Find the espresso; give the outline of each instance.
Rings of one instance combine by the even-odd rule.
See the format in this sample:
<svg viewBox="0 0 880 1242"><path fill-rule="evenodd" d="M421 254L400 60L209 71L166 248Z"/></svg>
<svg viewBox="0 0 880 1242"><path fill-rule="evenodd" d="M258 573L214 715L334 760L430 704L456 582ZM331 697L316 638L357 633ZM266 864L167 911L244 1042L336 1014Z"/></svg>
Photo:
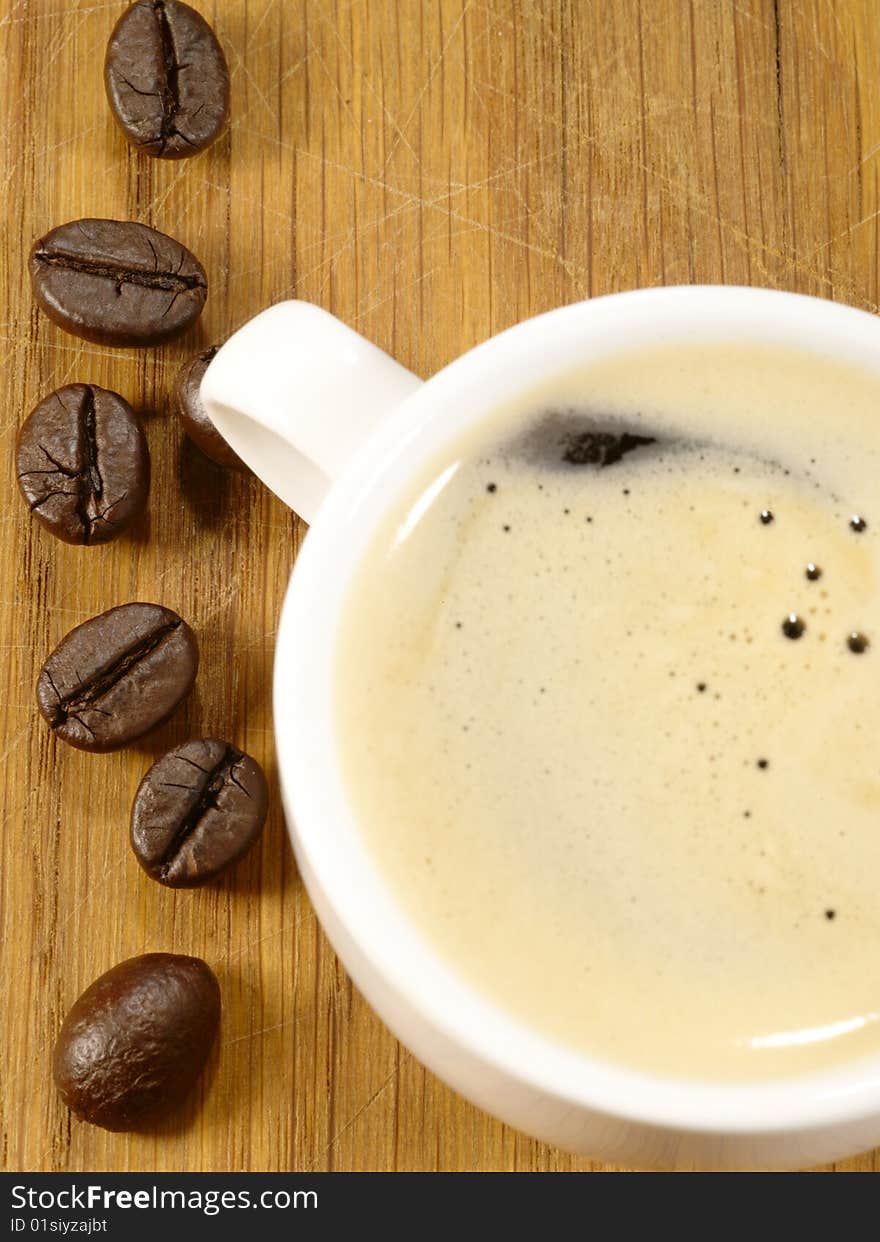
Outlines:
<svg viewBox="0 0 880 1242"><path fill-rule="evenodd" d="M370 849L398 903L449 965L483 995L536 1031L564 1045L625 1067L691 1078L746 1080L808 1072L880 1049L880 573L880 425L880 375L787 349L717 343L633 350L574 373L498 412L438 462L384 522L351 588L338 640L336 724L348 794Z"/></svg>

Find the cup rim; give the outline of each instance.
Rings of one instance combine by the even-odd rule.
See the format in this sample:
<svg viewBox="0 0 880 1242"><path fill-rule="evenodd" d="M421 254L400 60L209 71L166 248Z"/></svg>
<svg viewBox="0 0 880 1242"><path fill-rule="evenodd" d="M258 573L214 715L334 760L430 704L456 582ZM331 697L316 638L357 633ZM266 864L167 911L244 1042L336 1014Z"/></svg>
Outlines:
<svg viewBox="0 0 880 1242"><path fill-rule="evenodd" d="M332 682L336 631L349 580L380 521L423 467L473 423L517 393L579 363L633 345L698 338L788 344L880 371L880 322L868 312L800 294L737 286L671 286L618 293L562 307L522 322L480 344L445 367L389 414L351 461L325 501L301 548L285 598L277 637L274 682L276 748L288 827L300 866L328 934L344 964L351 969L352 945L395 996L456 1048L565 1106L589 1109L632 1122L709 1133L781 1132L844 1124L880 1114L880 1054L864 1056L821 1072L753 1082L715 1082L665 1077L628 1069L565 1047L538 1033L482 996L447 964L407 917L366 850L345 793L334 739Z"/></svg>

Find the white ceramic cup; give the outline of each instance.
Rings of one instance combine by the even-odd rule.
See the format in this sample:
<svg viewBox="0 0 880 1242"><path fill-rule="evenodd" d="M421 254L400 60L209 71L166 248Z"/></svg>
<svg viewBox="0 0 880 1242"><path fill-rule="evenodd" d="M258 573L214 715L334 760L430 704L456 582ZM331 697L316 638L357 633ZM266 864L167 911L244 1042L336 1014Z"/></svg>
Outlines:
<svg viewBox="0 0 880 1242"><path fill-rule="evenodd" d="M622 293L566 307L520 324L477 347L424 383L329 314L304 302L281 302L247 323L220 349L200 388L208 413L231 446L277 495L312 524L292 576L278 633L274 687L276 742L285 809L299 869L326 933L357 986L398 1038L439 1076L488 1112L542 1139L587 1155L637 1167L727 1169L804 1167L880 1145L880 1056L816 1075L743 1085L663 1079L592 1059L546 1040L480 995L439 956L404 914L365 847L341 777L332 710L335 640L349 582L381 519L444 448L514 395L613 351L652 343L717 339L795 345L880 370L880 321L864 312L793 294L743 288L679 287ZM651 1040L650 1014L645 1014L645 1039Z"/></svg>

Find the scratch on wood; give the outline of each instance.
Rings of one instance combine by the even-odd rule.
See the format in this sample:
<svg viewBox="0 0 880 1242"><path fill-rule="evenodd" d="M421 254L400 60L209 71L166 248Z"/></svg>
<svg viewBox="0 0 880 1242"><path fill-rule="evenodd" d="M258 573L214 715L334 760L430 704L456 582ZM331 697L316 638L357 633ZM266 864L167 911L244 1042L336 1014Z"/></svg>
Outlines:
<svg viewBox="0 0 880 1242"><path fill-rule="evenodd" d="M399 132L401 137L405 134L412 120L417 113L441 66L446 53L464 22L474 0L466 0L459 16L453 25L436 58L430 68L427 76L409 112L399 127ZM400 143L396 142L386 158L383 168L383 177L387 171Z"/></svg>
<svg viewBox="0 0 880 1242"><path fill-rule="evenodd" d="M401 1070L401 1065L399 1061L380 1086L370 1097L334 1135L326 1146L317 1154L309 1167L306 1171L313 1171L332 1150L344 1135L349 1131L368 1109L372 1107L382 1096L391 1084L395 1081ZM404 1050L404 1058L409 1058L410 1054Z"/></svg>

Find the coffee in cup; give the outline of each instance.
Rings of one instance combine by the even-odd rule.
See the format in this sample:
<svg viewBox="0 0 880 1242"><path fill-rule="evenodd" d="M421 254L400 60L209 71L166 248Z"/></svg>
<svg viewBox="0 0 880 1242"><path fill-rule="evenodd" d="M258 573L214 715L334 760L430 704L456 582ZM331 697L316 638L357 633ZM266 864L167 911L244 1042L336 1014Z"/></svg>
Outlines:
<svg viewBox="0 0 880 1242"><path fill-rule="evenodd" d="M335 722L347 798L390 891L429 945L478 992L540 1035L609 1063L670 1077L740 1082L815 1072L880 1048L880 911L874 890L880 867L880 623L880 508L878 504L880 379L851 365L780 345L703 342L652 346L613 354L524 393L445 451L390 511L352 580L337 641Z"/></svg>

